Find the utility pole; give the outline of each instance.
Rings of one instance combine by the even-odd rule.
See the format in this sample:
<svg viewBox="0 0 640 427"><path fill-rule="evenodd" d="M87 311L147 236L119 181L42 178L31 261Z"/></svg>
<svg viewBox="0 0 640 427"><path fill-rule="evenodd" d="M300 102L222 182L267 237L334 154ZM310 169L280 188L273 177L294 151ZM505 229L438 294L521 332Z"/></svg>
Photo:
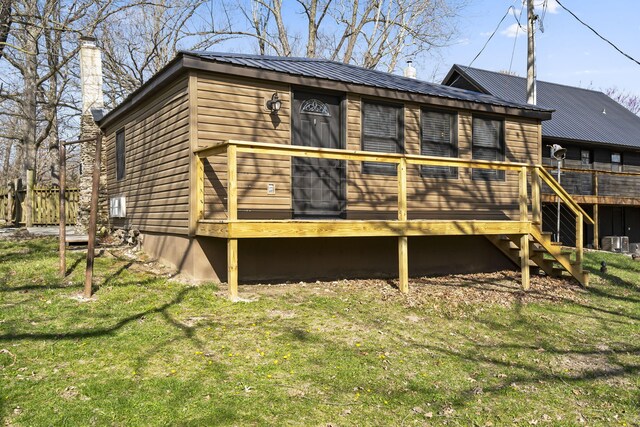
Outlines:
<svg viewBox="0 0 640 427"><path fill-rule="evenodd" d="M534 24L537 17L535 14L533 0L527 0L527 29L528 43L527 66L527 103L537 105L536 84L535 52L534 33Z"/></svg>

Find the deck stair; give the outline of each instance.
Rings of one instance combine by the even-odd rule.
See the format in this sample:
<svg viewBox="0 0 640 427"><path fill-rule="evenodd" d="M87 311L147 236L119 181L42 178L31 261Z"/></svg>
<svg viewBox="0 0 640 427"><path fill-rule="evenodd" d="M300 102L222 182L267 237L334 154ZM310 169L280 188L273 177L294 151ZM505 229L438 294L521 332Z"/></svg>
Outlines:
<svg viewBox="0 0 640 427"><path fill-rule="evenodd" d="M529 263L530 267L538 267L551 277L560 277L567 273L578 281L583 286L587 286L589 281L589 273L583 270L581 261L571 258L574 251L563 249L562 245L552 241L550 233L540 231L537 226L532 226L529 236ZM520 236L516 235L493 235L487 237L492 243L517 265L520 266Z"/></svg>

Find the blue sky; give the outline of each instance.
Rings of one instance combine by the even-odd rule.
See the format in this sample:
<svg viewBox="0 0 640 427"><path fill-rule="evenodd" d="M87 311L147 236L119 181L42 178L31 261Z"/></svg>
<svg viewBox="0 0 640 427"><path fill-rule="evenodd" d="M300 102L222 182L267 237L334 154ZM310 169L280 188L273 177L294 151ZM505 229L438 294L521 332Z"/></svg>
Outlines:
<svg viewBox="0 0 640 427"><path fill-rule="evenodd" d="M581 24L551 0L543 20L544 32L536 31L537 79L581 87L606 88L614 86L640 95L640 66L620 54ZM521 0L469 0L469 4L463 11L458 23L459 35L456 44L441 50L439 58L416 58L421 68L418 77L427 80L442 79L452 64L468 65L480 50L510 5L514 6L518 13L522 7ZM640 61L640 1L634 0L561 0L565 6L628 54ZM511 13L504 21L485 50L473 64L474 67L492 70L508 70L514 45L515 19ZM526 76L526 34L520 30L516 43L512 69L520 76ZM526 8L522 15L522 24L526 26ZM542 4L543 0L535 0L535 4Z"/></svg>

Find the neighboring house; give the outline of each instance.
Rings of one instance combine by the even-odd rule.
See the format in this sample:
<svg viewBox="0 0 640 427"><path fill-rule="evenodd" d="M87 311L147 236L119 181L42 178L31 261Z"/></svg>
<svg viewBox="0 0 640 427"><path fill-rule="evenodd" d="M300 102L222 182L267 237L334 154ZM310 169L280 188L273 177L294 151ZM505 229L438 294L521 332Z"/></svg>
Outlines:
<svg viewBox="0 0 640 427"><path fill-rule="evenodd" d="M525 178L540 168L540 124L552 114L544 108L326 60L182 51L172 62L98 122L105 136L108 193L123 209L113 210L112 226L139 229L144 236L143 249L196 278L229 281L232 295L239 281L261 281L399 276L401 290L407 289L407 276L490 271L521 265L524 285L528 280L528 260L544 251L537 246L520 251L509 246L529 240L530 233L537 244L560 256L536 227L536 202L528 212ZM587 280L579 265L573 269L563 257L560 262L581 282ZM540 256L537 263L550 272L556 271Z"/></svg>
<svg viewBox="0 0 640 427"><path fill-rule="evenodd" d="M598 247L603 236L628 236L631 242L640 242L640 118L632 113L602 92L541 81L537 81L537 103L540 107L554 110L551 120L543 122L542 130L543 163L555 168L556 160L551 160L548 145L559 144L567 149L566 159L562 166L565 170L561 173L561 184L599 223L595 230L591 227L585 230L585 243L593 243ZM526 102L526 78L457 65L453 65L442 84L493 95L512 102ZM548 202L544 208L545 229L556 230L556 207ZM570 234L561 232L561 240L565 243L574 244ZM565 214L561 214L562 228L566 226ZM552 202L551 196L542 199Z"/></svg>

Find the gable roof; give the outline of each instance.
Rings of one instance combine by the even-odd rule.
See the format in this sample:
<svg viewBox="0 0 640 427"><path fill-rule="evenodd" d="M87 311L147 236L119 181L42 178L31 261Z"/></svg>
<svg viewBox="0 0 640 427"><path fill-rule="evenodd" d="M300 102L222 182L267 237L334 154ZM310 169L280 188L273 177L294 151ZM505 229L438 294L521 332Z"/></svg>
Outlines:
<svg viewBox="0 0 640 427"><path fill-rule="evenodd" d="M272 71L297 76L307 77L399 91L484 104L543 112L550 112L546 108L528 104L524 101L514 101L502 99L493 95L480 93L415 79L335 61L316 58L284 57L199 51L181 51L182 54L196 57L208 61L231 64L238 66Z"/></svg>
<svg viewBox="0 0 640 427"><path fill-rule="evenodd" d="M543 120L550 119L552 110L522 102L508 101L495 96L405 77L330 60L288 57L282 57L197 51L180 51L177 56L162 69L105 115L98 123L104 129L132 108L164 86L168 84L186 70L192 69L256 79L281 82L299 86L314 87L411 102L440 105L447 107L470 109L485 112L520 116Z"/></svg>
<svg viewBox="0 0 640 427"><path fill-rule="evenodd" d="M542 135L545 137L629 147L640 148L640 118L600 91L586 89L541 81L537 81L537 100L540 107L554 109L552 119L542 123ZM488 93L512 102L524 102L526 98L526 78L458 65L454 65L442 83L453 85L460 77L483 93Z"/></svg>

